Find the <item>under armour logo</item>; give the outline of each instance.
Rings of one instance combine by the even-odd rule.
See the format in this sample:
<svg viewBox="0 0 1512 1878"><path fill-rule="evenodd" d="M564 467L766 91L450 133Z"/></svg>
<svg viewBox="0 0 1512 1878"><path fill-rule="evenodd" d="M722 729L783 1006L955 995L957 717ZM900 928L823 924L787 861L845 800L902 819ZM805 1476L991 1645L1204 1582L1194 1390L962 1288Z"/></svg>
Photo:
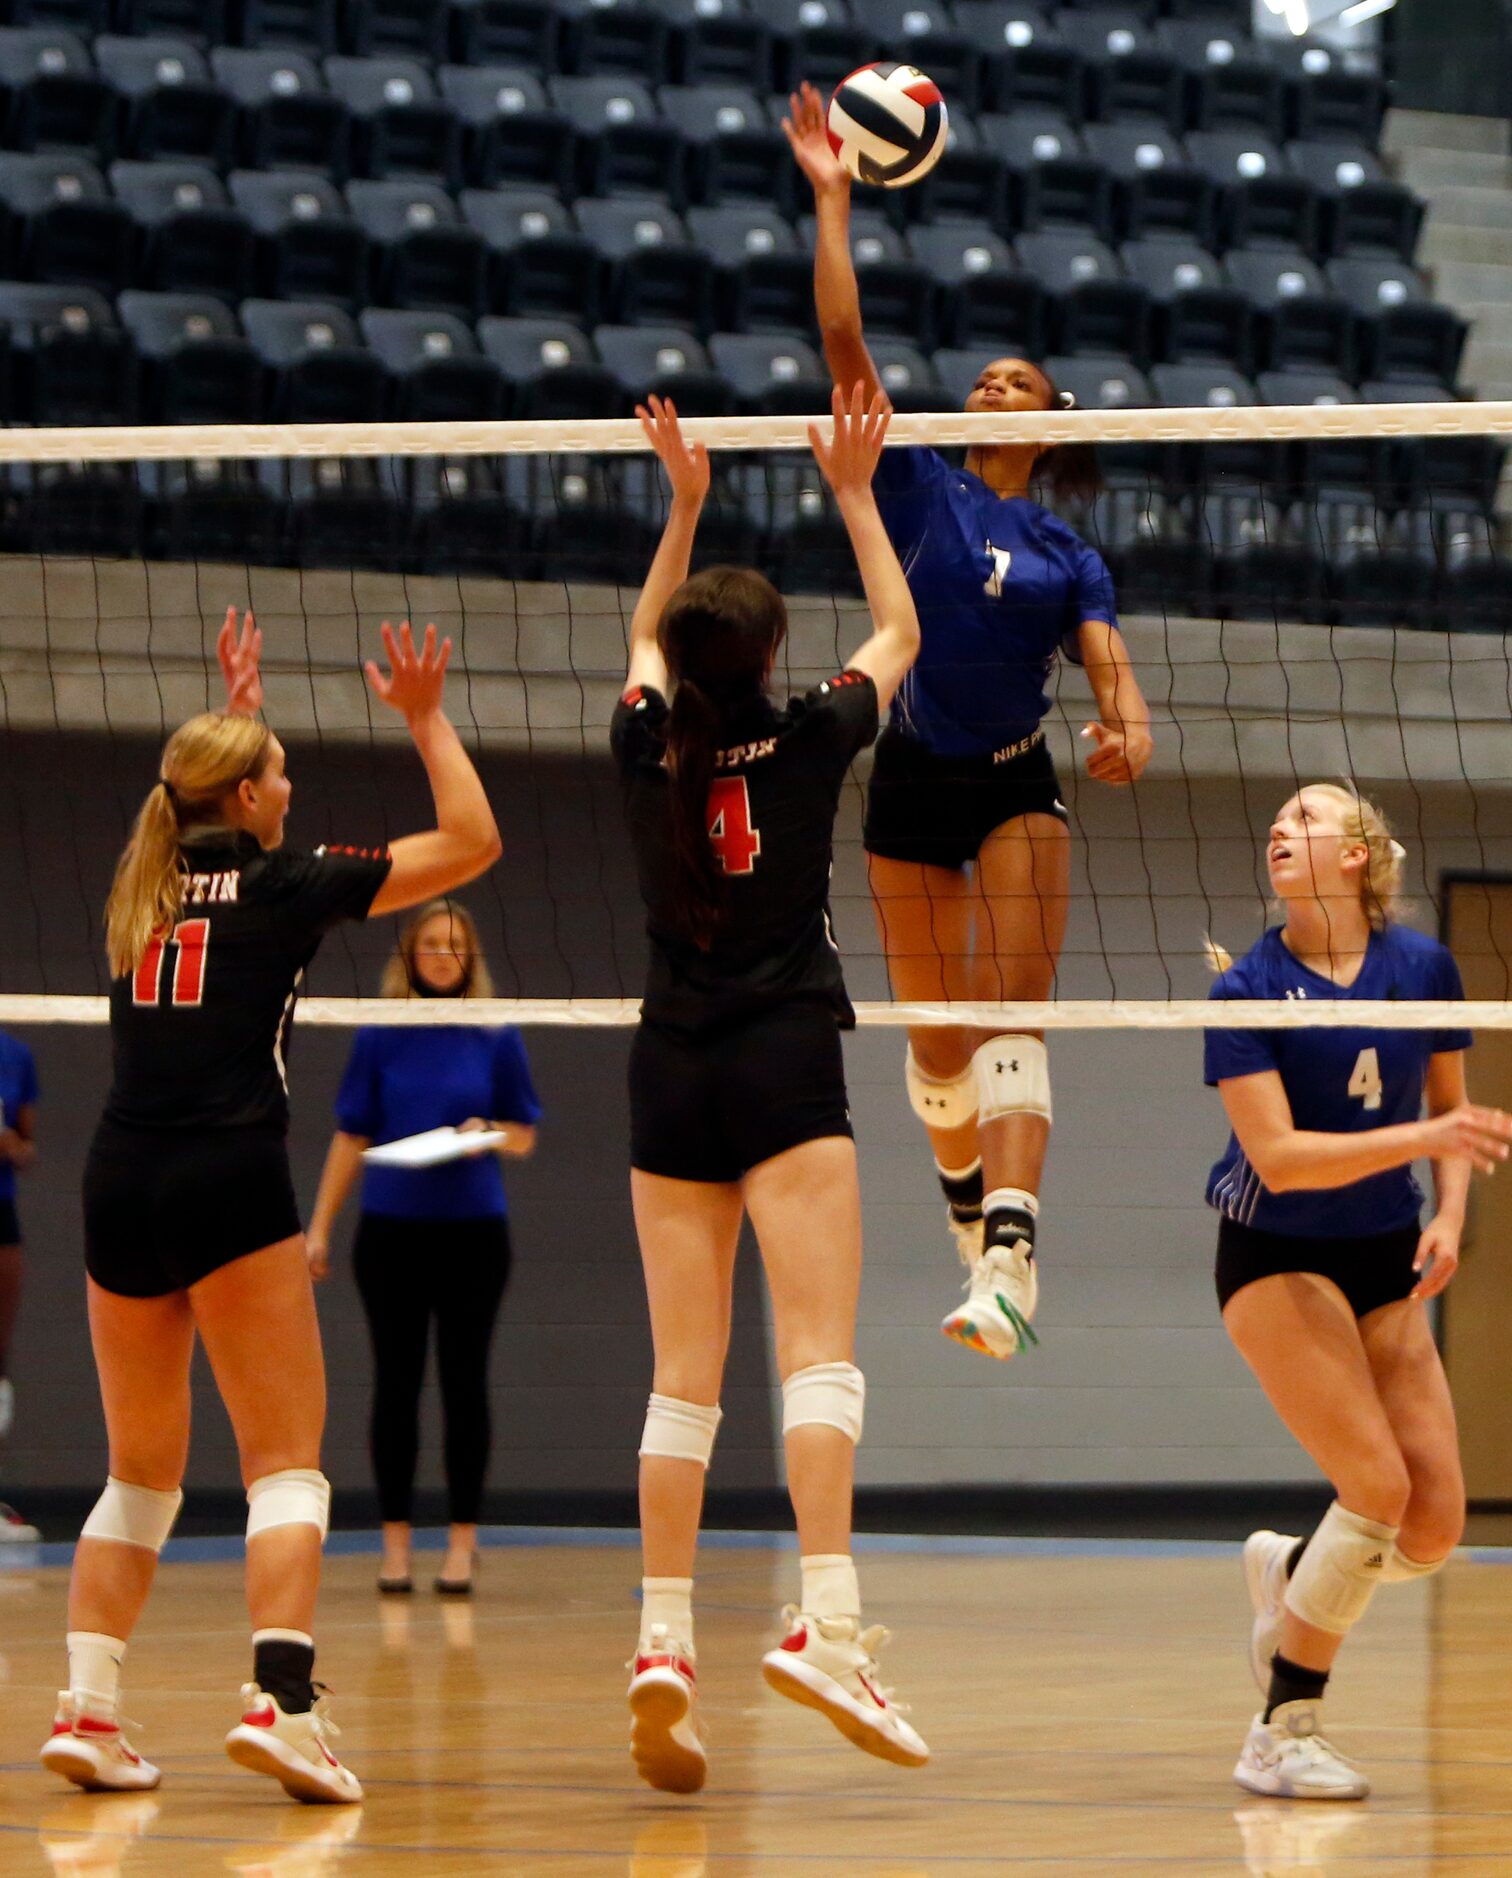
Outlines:
<svg viewBox="0 0 1512 1878"><path fill-rule="evenodd" d="M1364 1560L1364 1569L1379 1569L1383 1567L1384 1561L1383 1554L1379 1552Z"/></svg>
<svg viewBox="0 0 1512 1878"><path fill-rule="evenodd" d="M1011 1059L1006 1068L1013 1073L1018 1073L1019 1069L1019 1062L1015 1059ZM1003 1061L998 1061L995 1065L995 1069L998 1074L1004 1073L1005 1067Z"/></svg>

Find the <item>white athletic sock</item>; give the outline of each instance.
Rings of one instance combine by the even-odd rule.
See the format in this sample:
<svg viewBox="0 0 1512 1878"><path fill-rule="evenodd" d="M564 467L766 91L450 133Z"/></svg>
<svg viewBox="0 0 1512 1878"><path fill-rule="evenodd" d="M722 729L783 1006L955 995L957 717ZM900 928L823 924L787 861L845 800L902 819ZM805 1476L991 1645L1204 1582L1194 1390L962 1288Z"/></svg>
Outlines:
<svg viewBox="0 0 1512 1878"><path fill-rule="evenodd" d="M69 1631L66 1637L69 1666L69 1693L79 1704L88 1706L97 1716L106 1715L113 1718L116 1710L121 1668L127 1646L125 1641L102 1633Z"/></svg>
<svg viewBox="0 0 1512 1878"><path fill-rule="evenodd" d="M643 1652L649 1645L653 1627L662 1627L671 1640L683 1644L690 1652L694 1645L692 1606L693 1579L689 1577L645 1577L642 1581L642 1609L639 1647Z"/></svg>
<svg viewBox="0 0 1512 1878"><path fill-rule="evenodd" d="M800 1558L801 1578L800 1607L805 1614L817 1617L860 1619L861 1604L856 1570L851 1555L808 1555Z"/></svg>

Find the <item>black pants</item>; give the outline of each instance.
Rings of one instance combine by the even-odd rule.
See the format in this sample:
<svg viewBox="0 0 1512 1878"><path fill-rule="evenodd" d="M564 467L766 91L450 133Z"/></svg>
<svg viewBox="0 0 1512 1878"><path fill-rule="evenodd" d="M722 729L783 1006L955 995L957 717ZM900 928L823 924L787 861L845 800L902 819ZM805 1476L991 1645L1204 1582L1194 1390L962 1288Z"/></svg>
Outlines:
<svg viewBox="0 0 1512 1878"><path fill-rule="evenodd" d="M471 1525L478 1519L491 1439L488 1387L488 1354L510 1268L511 1252L507 1223L503 1219L409 1220L363 1213L354 1243L354 1275L370 1327L374 1357L371 1449L383 1522L410 1521L419 1439L419 1401L424 1379L430 1324L434 1317L444 1426L444 1456L451 1522Z"/></svg>

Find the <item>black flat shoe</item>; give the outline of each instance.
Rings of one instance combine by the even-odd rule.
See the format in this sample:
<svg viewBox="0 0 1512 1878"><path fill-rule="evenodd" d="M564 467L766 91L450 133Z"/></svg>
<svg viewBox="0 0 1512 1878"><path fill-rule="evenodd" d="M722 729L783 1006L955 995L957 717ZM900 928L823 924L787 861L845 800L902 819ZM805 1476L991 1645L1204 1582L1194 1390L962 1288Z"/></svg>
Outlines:
<svg viewBox="0 0 1512 1878"><path fill-rule="evenodd" d="M408 1574L397 1577L386 1577L380 1574L377 1580L377 1588L381 1595L408 1595L413 1593L414 1587L412 1577Z"/></svg>
<svg viewBox="0 0 1512 1878"><path fill-rule="evenodd" d="M474 1586L472 1578L460 1579L449 1579L439 1575L434 1581L434 1589L437 1594L453 1597L469 1597L473 1595Z"/></svg>

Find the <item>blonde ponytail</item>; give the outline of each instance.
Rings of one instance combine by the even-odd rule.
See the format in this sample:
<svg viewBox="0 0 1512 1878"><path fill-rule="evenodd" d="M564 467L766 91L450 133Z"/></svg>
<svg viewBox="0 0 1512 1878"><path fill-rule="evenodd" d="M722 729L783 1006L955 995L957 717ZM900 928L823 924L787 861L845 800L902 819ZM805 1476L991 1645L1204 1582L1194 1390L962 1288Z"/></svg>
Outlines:
<svg viewBox="0 0 1512 1878"><path fill-rule="evenodd" d="M1394 838L1382 810L1347 783L1321 783L1308 786L1334 797L1343 808L1342 827L1346 840L1366 846L1368 858L1360 879L1361 905L1372 928L1380 931L1397 915L1407 850Z"/></svg>
<svg viewBox="0 0 1512 1878"><path fill-rule="evenodd" d="M189 720L171 737L162 754L160 778L143 802L116 870L106 907L107 954L113 977L134 973L155 933L175 925L182 903L180 840L185 827L222 818L224 798L244 781L260 775L268 760L272 737L268 728L250 717L208 712Z"/></svg>
<svg viewBox="0 0 1512 1878"><path fill-rule="evenodd" d="M1225 972L1233 965L1232 955L1212 938L1210 934L1203 932L1203 945L1205 960L1210 971L1217 976Z"/></svg>

